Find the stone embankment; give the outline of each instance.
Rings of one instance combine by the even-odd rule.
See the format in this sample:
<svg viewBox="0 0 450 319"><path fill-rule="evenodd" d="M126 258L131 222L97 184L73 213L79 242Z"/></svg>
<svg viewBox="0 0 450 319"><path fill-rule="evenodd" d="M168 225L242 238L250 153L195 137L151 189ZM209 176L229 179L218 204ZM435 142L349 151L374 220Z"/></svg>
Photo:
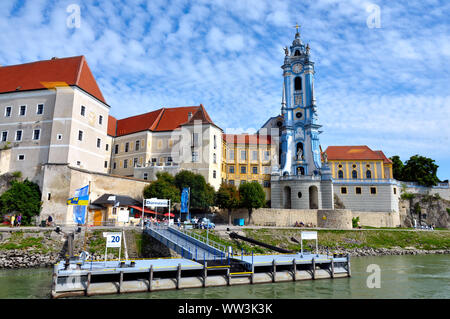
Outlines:
<svg viewBox="0 0 450 319"><path fill-rule="evenodd" d="M450 254L450 249L427 250L412 248L393 248L389 249L385 248L375 248L366 247L362 248L356 248L350 249L346 248L344 249L338 248L333 250L333 253L344 254L348 254L352 257L375 256L381 256L404 255L411 255L434 254ZM326 253L326 250L322 250L322 253Z"/></svg>

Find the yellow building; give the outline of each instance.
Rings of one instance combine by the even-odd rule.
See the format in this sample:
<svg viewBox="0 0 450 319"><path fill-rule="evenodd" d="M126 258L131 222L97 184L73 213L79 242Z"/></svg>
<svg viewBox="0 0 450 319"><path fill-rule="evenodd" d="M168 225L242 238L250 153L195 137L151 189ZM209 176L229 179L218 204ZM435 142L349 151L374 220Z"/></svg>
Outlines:
<svg viewBox="0 0 450 319"><path fill-rule="evenodd" d="M272 141L271 136L254 134L223 134L223 153L222 181L235 185L239 187L240 183L245 182L258 181L263 187L266 193L266 200L270 200L271 160L276 151L276 146Z"/></svg>
<svg viewBox="0 0 450 319"><path fill-rule="evenodd" d="M393 179L392 165L392 161L386 157L382 151L374 151L365 145L363 146L329 146L325 151L327 158L329 167L331 168L333 180L378 180Z"/></svg>

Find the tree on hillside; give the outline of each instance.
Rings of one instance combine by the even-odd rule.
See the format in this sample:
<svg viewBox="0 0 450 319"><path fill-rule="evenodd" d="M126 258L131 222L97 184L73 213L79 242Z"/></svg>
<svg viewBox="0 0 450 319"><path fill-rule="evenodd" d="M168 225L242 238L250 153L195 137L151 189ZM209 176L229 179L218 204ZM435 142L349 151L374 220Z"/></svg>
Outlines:
<svg viewBox="0 0 450 319"><path fill-rule="evenodd" d="M241 183L239 187L240 203L240 207L247 208L249 215L249 221L250 225L253 222L252 217L252 213L253 209L258 209L256 208L264 207L265 203L265 193L261 184L256 181Z"/></svg>
<svg viewBox="0 0 450 319"><path fill-rule="evenodd" d="M403 179L403 171L404 165L399 156L397 155L390 157L393 163L393 178L397 180L402 181Z"/></svg>
<svg viewBox="0 0 450 319"><path fill-rule="evenodd" d="M40 214L42 204L41 199L41 192L37 184L26 179L26 180L22 182L13 180L11 183L11 187L0 196L0 210L2 214L22 214L22 223L26 225L31 223L33 217Z"/></svg>
<svg viewBox="0 0 450 319"><path fill-rule="evenodd" d="M181 190L184 188L190 188L190 207L194 209L200 209L204 210L210 208L208 207L214 204L214 188L210 184L206 182L205 178L200 174L196 174L190 171L184 170L175 175L175 184L178 189Z"/></svg>
<svg viewBox="0 0 450 319"><path fill-rule="evenodd" d="M151 198L170 199L172 204L180 202L180 191L175 185L175 178L167 172L158 172L156 175L158 179L152 182L144 188L143 192L144 198Z"/></svg>
<svg viewBox="0 0 450 319"><path fill-rule="evenodd" d="M429 187L436 185L439 181L437 174L438 165L436 165L433 159L417 155L413 155L415 156L411 156L409 160L405 162L405 165L402 170L402 177L404 181L416 182L420 185Z"/></svg>
<svg viewBox="0 0 450 319"><path fill-rule="evenodd" d="M226 183L222 183L220 187L215 196L215 203L219 208L228 210L228 224L231 225L231 212L233 208L239 207L240 200L239 193L237 189L234 185Z"/></svg>

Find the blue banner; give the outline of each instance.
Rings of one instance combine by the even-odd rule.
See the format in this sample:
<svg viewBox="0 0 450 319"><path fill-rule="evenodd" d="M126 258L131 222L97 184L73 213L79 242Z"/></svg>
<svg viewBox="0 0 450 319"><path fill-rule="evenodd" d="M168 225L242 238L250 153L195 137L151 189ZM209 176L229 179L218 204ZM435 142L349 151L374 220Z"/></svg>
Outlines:
<svg viewBox="0 0 450 319"><path fill-rule="evenodd" d="M74 222L78 224L85 224L86 206L82 205L75 205L73 210L73 214Z"/></svg>
<svg viewBox="0 0 450 319"><path fill-rule="evenodd" d="M189 188L183 188L181 195L181 210L180 208L181 213L188 213L189 207Z"/></svg>

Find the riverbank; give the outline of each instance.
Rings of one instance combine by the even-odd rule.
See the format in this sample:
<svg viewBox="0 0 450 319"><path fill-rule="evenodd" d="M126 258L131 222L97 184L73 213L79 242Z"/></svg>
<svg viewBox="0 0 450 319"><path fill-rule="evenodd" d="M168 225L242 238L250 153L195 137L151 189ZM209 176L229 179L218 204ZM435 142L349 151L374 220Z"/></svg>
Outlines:
<svg viewBox="0 0 450 319"><path fill-rule="evenodd" d="M336 230L316 229L318 233L318 243L319 253L325 254L329 253L348 254L352 257L373 256L404 255L450 254L450 231L417 231L393 229L347 230ZM65 255L64 237L50 229L23 229L11 231L2 231L0 242L0 269L50 267L57 262ZM229 231L223 226L208 232L209 238L227 246L232 246L238 253L243 249L249 252L253 251L255 254L274 253L268 249L239 240L231 239L228 235L233 231L243 236L249 237L279 247L294 251L300 251L300 245L296 240L300 241L300 231L313 229L262 227L231 227ZM151 258L175 256L175 254L147 236L143 236L138 228L126 229L127 246L129 258ZM116 231L122 229L104 228L90 228L85 236L84 230L75 235L75 254L85 249L92 255L94 260L104 260L105 238L101 235L105 231ZM108 253L107 259L118 258L118 249L110 249ZM315 246L314 241L305 241L303 249L313 250ZM206 230L195 230L205 236Z"/></svg>

